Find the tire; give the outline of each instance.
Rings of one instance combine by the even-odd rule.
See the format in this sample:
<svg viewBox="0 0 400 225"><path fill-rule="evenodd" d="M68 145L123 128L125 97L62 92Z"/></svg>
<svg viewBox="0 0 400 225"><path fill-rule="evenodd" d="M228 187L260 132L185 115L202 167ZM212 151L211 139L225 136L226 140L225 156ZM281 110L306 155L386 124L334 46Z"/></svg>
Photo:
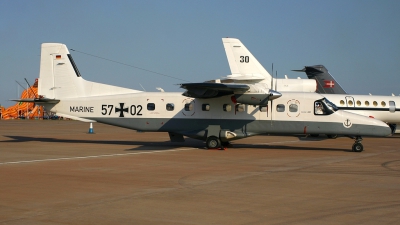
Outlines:
<svg viewBox="0 0 400 225"><path fill-rule="evenodd" d="M333 134L334 135L330 134L325 135L330 139L336 139L338 136L339 135Z"/></svg>
<svg viewBox="0 0 400 225"><path fill-rule="evenodd" d="M221 146L221 142L220 139L214 136L211 136L207 138L206 143L206 147L210 149L220 148L219 147Z"/></svg>
<svg viewBox="0 0 400 225"><path fill-rule="evenodd" d="M363 145L360 143L354 143L352 147L352 151L355 152L362 152L363 150Z"/></svg>

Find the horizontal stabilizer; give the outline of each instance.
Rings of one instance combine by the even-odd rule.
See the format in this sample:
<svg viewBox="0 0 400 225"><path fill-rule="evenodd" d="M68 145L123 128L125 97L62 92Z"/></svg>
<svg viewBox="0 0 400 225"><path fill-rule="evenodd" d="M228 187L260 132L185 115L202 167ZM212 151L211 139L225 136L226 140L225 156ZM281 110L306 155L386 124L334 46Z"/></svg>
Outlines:
<svg viewBox="0 0 400 225"><path fill-rule="evenodd" d="M38 104L43 103L55 104L61 101L56 99L39 98L34 98L32 99L10 99L10 101L21 102L38 103Z"/></svg>

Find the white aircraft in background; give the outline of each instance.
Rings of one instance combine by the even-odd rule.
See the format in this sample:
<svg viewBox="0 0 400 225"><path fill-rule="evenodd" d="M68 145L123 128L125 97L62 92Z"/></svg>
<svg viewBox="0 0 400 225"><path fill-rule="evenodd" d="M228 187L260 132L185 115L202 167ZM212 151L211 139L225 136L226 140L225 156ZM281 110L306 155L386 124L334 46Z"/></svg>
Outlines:
<svg viewBox="0 0 400 225"><path fill-rule="evenodd" d="M400 123L400 113L393 113L400 110L400 109L396 109L396 100L398 105L400 105L400 97L382 96L360 95L355 95L325 94L328 93L332 93L332 90L320 90L323 88L317 89L317 91L336 105L340 109L348 111L372 118L375 118L390 124L393 133L394 132L393 123ZM252 71L266 71L257 60L238 39L230 38L223 38L223 41L228 61L232 74L237 74L233 77L247 76L252 73ZM299 87L305 81L300 79L277 79L277 90L284 89L294 91L299 89ZM333 79L322 79L322 76L315 78L321 78L315 83L313 83L315 92L316 83L320 87L339 88L343 90L339 85L335 85ZM273 79L269 74L264 73L266 81ZM300 71L304 72L311 71L316 72L308 67ZM334 138L338 135L330 134L326 134L330 138ZM290 84L285 85L284 81L289 81ZM243 58L248 59L243 61L239 59ZM317 66L317 70L323 67ZM313 136L317 136L319 134L313 134ZM308 88L309 92L311 90L309 86ZM236 43L234 44L226 44L228 43ZM237 71L240 71L239 75Z"/></svg>
<svg viewBox="0 0 400 225"><path fill-rule="evenodd" d="M396 108L396 106L400 106L400 97L398 96L365 95L353 95L346 92L333 77L323 65L315 65L313 66L306 66L301 70L292 70L299 72L305 72L309 79L316 79L318 86L317 93L321 93L336 105L340 109L378 119L388 124L392 130L392 134L396 132L397 124L400 124L400 108Z"/></svg>
<svg viewBox="0 0 400 225"><path fill-rule="evenodd" d="M245 84L199 83L189 83L180 85L188 91L184 93L152 92L145 92L87 81L82 78L66 46L58 43L44 43L41 47L40 75L38 89L39 97L34 99L16 100L33 102L43 105L47 110L64 117L87 122L98 122L141 131L168 132L172 141L184 141L183 135L205 141L208 148L217 148L231 140L243 138L259 134L317 134L321 133L347 135L356 137L352 150L358 152L362 151L361 136L375 136L382 137L390 134L390 128L384 123L378 120L338 110L336 106L318 93L292 92L276 92L262 85ZM317 103L324 108L324 114L316 114L314 107Z"/></svg>

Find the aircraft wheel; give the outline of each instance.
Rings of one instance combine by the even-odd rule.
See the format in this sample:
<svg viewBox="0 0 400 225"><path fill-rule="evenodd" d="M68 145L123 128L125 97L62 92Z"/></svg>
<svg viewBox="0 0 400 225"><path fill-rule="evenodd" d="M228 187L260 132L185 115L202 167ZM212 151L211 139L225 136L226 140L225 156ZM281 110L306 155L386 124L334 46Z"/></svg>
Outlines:
<svg viewBox="0 0 400 225"><path fill-rule="evenodd" d="M360 143L354 143L352 147L352 151L355 152L362 152L363 150L363 145Z"/></svg>
<svg viewBox="0 0 400 225"><path fill-rule="evenodd" d="M330 134L329 134L325 135L330 139L335 139L339 136L335 134L334 135Z"/></svg>
<svg viewBox="0 0 400 225"><path fill-rule="evenodd" d="M207 138L206 143L207 148L212 149L219 148L221 146L221 142L220 139L214 136L211 136Z"/></svg>

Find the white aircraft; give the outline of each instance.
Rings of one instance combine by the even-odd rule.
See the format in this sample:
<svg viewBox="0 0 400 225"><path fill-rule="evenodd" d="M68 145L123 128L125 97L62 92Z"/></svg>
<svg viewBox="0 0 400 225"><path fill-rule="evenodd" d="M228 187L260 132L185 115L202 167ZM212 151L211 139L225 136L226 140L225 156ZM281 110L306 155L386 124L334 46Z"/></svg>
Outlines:
<svg viewBox="0 0 400 225"><path fill-rule="evenodd" d="M334 91L341 93L344 91L323 66L317 65L318 66L306 67L302 70L294 70L297 71L306 72L308 77L311 77L313 81L318 81L314 85L318 84L317 92L321 94L335 104L340 109L369 117L378 119L389 124L394 133L397 124L400 123L400 113L395 113L395 111L400 111L400 109L396 109L396 101L398 106L400 103L400 98L391 96L356 95L342 94L325 94L328 93L335 93ZM251 71L265 71L261 64L259 64L257 60L238 39L230 38L223 38L223 42L231 71L237 77L252 73ZM280 88L287 90L295 91L299 89L297 85L301 85L304 80L298 79L278 79L278 86L277 91ZM248 56L249 62L244 62L237 59ZM274 79L269 74L265 73L266 80ZM291 81L289 82L295 85L284 85L284 81ZM330 134L326 134L330 138L334 138L338 135ZM238 75L236 71L241 71ZM313 136L317 136L319 134L313 134ZM226 44L228 43L236 43L234 44Z"/></svg>
<svg viewBox="0 0 400 225"><path fill-rule="evenodd" d="M392 130L392 133L395 133L397 124L400 124L400 108L396 108L396 105L400 107L400 97L398 96L362 95L353 95L346 92L339 84L323 65L316 65L312 66L306 66L301 70L294 70L292 71L305 72L310 79L315 79L318 84L318 88L317 92L322 94L338 106L338 108L344 110L378 119L386 123L388 123Z"/></svg>
<svg viewBox="0 0 400 225"><path fill-rule="evenodd" d="M278 79L273 78L242 43L239 39L233 38L222 38L223 43L226 53L228 61L232 74L226 77L221 80L222 83L238 83L259 84L263 84L267 87L276 90L280 91L309 92L315 92L317 87L315 80L299 79Z"/></svg>
<svg viewBox="0 0 400 225"><path fill-rule="evenodd" d="M143 131L169 132L171 141L184 141L184 136L205 140L207 148L217 148L229 141L259 134L316 134L323 133L356 136L352 151L362 151L361 136L375 136L382 137L390 134L390 128L384 123L378 120L338 110L336 106L318 93L292 92L276 92L272 90L249 84L195 83L181 84L181 87L188 90L184 93L152 92L145 92L87 81L82 78L66 46L58 43L43 43L41 49L40 74L38 92L40 97L34 99L24 100L44 105L46 109L61 116L86 122L98 122ZM316 115L314 109L315 104L323 105L324 114Z"/></svg>

